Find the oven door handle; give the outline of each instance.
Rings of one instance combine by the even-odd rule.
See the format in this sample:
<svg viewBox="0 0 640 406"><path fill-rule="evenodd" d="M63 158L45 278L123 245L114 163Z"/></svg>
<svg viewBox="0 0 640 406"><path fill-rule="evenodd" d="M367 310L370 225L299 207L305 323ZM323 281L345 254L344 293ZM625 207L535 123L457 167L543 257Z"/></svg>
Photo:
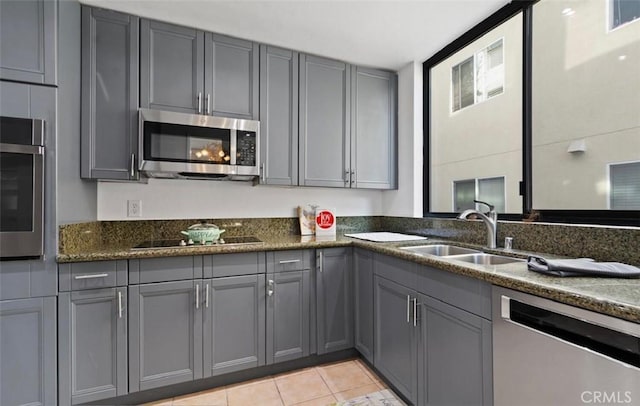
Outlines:
<svg viewBox="0 0 640 406"><path fill-rule="evenodd" d="M30 154L28 155L44 155L44 146L24 145L3 143L0 143L0 152L5 153Z"/></svg>

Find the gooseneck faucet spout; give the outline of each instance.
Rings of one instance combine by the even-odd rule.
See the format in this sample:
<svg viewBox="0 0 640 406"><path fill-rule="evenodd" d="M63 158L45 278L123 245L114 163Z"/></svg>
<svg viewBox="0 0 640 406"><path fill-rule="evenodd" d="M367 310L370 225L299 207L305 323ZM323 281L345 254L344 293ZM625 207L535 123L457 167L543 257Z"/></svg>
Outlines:
<svg viewBox="0 0 640 406"><path fill-rule="evenodd" d="M477 210L472 209L468 209L462 212L457 218L466 220L468 216L473 214L481 219L485 223L487 230L487 248L494 249L497 247L497 214L493 205L487 203L482 201L474 200L474 202L486 205L489 207L489 212L485 214Z"/></svg>

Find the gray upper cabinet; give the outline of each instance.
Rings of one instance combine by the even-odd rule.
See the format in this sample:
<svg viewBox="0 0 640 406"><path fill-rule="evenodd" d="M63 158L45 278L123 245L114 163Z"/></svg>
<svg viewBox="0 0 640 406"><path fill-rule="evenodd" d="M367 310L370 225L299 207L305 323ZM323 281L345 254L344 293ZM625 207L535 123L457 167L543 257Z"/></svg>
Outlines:
<svg viewBox="0 0 640 406"><path fill-rule="evenodd" d="M416 307L413 301L416 297L415 291L379 276L375 276L375 308L374 313L375 341L374 365L411 403L416 404L418 396L418 380L417 376L418 366L418 337L417 320L415 311Z"/></svg>
<svg viewBox="0 0 640 406"><path fill-rule="evenodd" d="M127 353L127 287L100 289L61 293L59 297L59 398L62 405L83 403L110 398L126 394L128 386L127 377L128 370Z"/></svg>
<svg viewBox="0 0 640 406"><path fill-rule="evenodd" d="M137 127L138 92L138 70L139 18L116 12L82 6L82 52L81 177L93 179L134 180L138 178L137 161L138 132Z"/></svg>
<svg viewBox="0 0 640 406"><path fill-rule="evenodd" d="M143 19L141 23L140 36L140 106L146 108L175 111L186 113L202 113L204 100L204 32L194 29L161 22Z"/></svg>
<svg viewBox="0 0 640 406"><path fill-rule="evenodd" d="M292 360L309 355L310 309L310 270L280 272L267 274L267 285L266 289L267 301L267 335L266 339L268 364Z"/></svg>
<svg viewBox="0 0 640 406"><path fill-rule="evenodd" d="M260 180L262 184L285 185L298 185L298 76L299 56L297 52L264 45L260 46L260 91L261 157L262 166Z"/></svg>
<svg viewBox="0 0 640 406"><path fill-rule="evenodd" d="M57 0L2 0L0 4L0 79L14 80L39 84L56 85L57 23Z"/></svg>
<svg viewBox="0 0 640 406"><path fill-rule="evenodd" d="M203 308L201 292L202 280L183 281L129 286L129 351L131 355L129 361L129 391L134 392L202 378L202 363L203 357L202 328Z"/></svg>
<svg viewBox="0 0 640 406"><path fill-rule="evenodd" d="M140 107L189 113L253 119L258 119L259 83L259 56L258 45L251 42L166 23L143 19L141 23L140 56Z"/></svg>
<svg viewBox="0 0 640 406"><path fill-rule="evenodd" d="M259 83L259 53L258 44L248 41L211 33L205 33L205 113L219 116L249 119L258 119Z"/></svg>
<svg viewBox="0 0 640 406"><path fill-rule="evenodd" d="M397 87L396 74L392 72L352 66L351 71L352 98L351 131L351 168L350 179L351 187L378 189L392 189L397 187L396 176L396 101Z"/></svg>
<svg viewBox="0 0 640 406"><path fill-rule="evenodd" d="M355 347L365 359L372 363L374 362L374 323L373 319L374 313L373 309L374 299L373 272L373 252L359 249L354 249L353 254L354 286L354 303L355 327L354 331Z"/></svg>
<svg viewBox="0 0 640 406"><path fill-rule="evenodd" d="M329 59L306 55L300 55L299 92L299 184L304 186L349 187L349 177L351 169L348 163L350 156L350 94L351 90L349 66L345 63Z"/></svg>
<svg viewBox="0 0 640 406"><path fill-rule="evenodd" d="M317 353L322 354L354 347L353 322L353 277L351 248L329 248L316 250L316 289L317 311Z"/></svg>
<svg viewBox="0 0 640 406"><path fill-rule="evenodd" d="M203 331L204 353L204 378L261 366L265 364L265 278L264 274L211 279L205 282L204 295L204 310Z"/></svg>
<svg viewBox="0 0 640 406"><path fill-rule="evenodd" d="M492 386L492 357L491 322L455 307L421 294L420 335L419 354L419 405L493 405Z"/></svg>
<svg viewBox="0 0 640 406"><path fill-rule="evenodd" d="M0 404L4 406L31 405L57 405L56 378L57 374L56 357L56 298L52 297L0 301Z"/></svg>

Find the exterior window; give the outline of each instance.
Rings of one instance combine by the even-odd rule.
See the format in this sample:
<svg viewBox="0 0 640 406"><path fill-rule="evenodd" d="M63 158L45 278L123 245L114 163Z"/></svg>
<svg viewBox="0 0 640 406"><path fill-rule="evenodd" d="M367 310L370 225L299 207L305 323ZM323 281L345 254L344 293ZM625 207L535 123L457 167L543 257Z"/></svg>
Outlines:
<svg viewBox="0 0 640 406"><path fill-rule="evenodd" d="M638 19L640 19L640 0L610 0L610 29L614 29L620 26Z"/></svg>
<svg viewBox="0 0 640 406"><path fill-rule="evenodd" d="M492 177L494 178L475 179L454 181L454 212L460 212L467 209L481 209L485 206L477 207L473 200L482 200L495 206L495 210L499 213L505 213L505 177Z"/></svg>
<svg viewBox="0 0 640 406"><path fill-rule="evenodd" d="M619 164L612 164L609 166L610 182L610 209L615 210L640 210L640 161L638 162Z"/></svg>
<svg viewBox="0 0 640 406"><path fill-rule="evenodd" d="M503 39L500 39L467 59L452 67L452 113L471 105L479 103L503 92L504 84L504 62Z"/></svg>

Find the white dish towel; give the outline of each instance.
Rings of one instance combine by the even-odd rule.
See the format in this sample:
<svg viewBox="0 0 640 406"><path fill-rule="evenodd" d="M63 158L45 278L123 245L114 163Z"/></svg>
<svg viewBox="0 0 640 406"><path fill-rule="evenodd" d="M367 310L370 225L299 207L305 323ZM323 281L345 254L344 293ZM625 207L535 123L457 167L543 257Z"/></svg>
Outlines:
<svg viewBox="0 0 640 406"><path fill-rule="evenodd" d="M425 240L428 238L419 236L388 232L373 232L369 233L358 233L344 234L345 236L355 238L376 242L389 242L412 241Z"/></svg>

